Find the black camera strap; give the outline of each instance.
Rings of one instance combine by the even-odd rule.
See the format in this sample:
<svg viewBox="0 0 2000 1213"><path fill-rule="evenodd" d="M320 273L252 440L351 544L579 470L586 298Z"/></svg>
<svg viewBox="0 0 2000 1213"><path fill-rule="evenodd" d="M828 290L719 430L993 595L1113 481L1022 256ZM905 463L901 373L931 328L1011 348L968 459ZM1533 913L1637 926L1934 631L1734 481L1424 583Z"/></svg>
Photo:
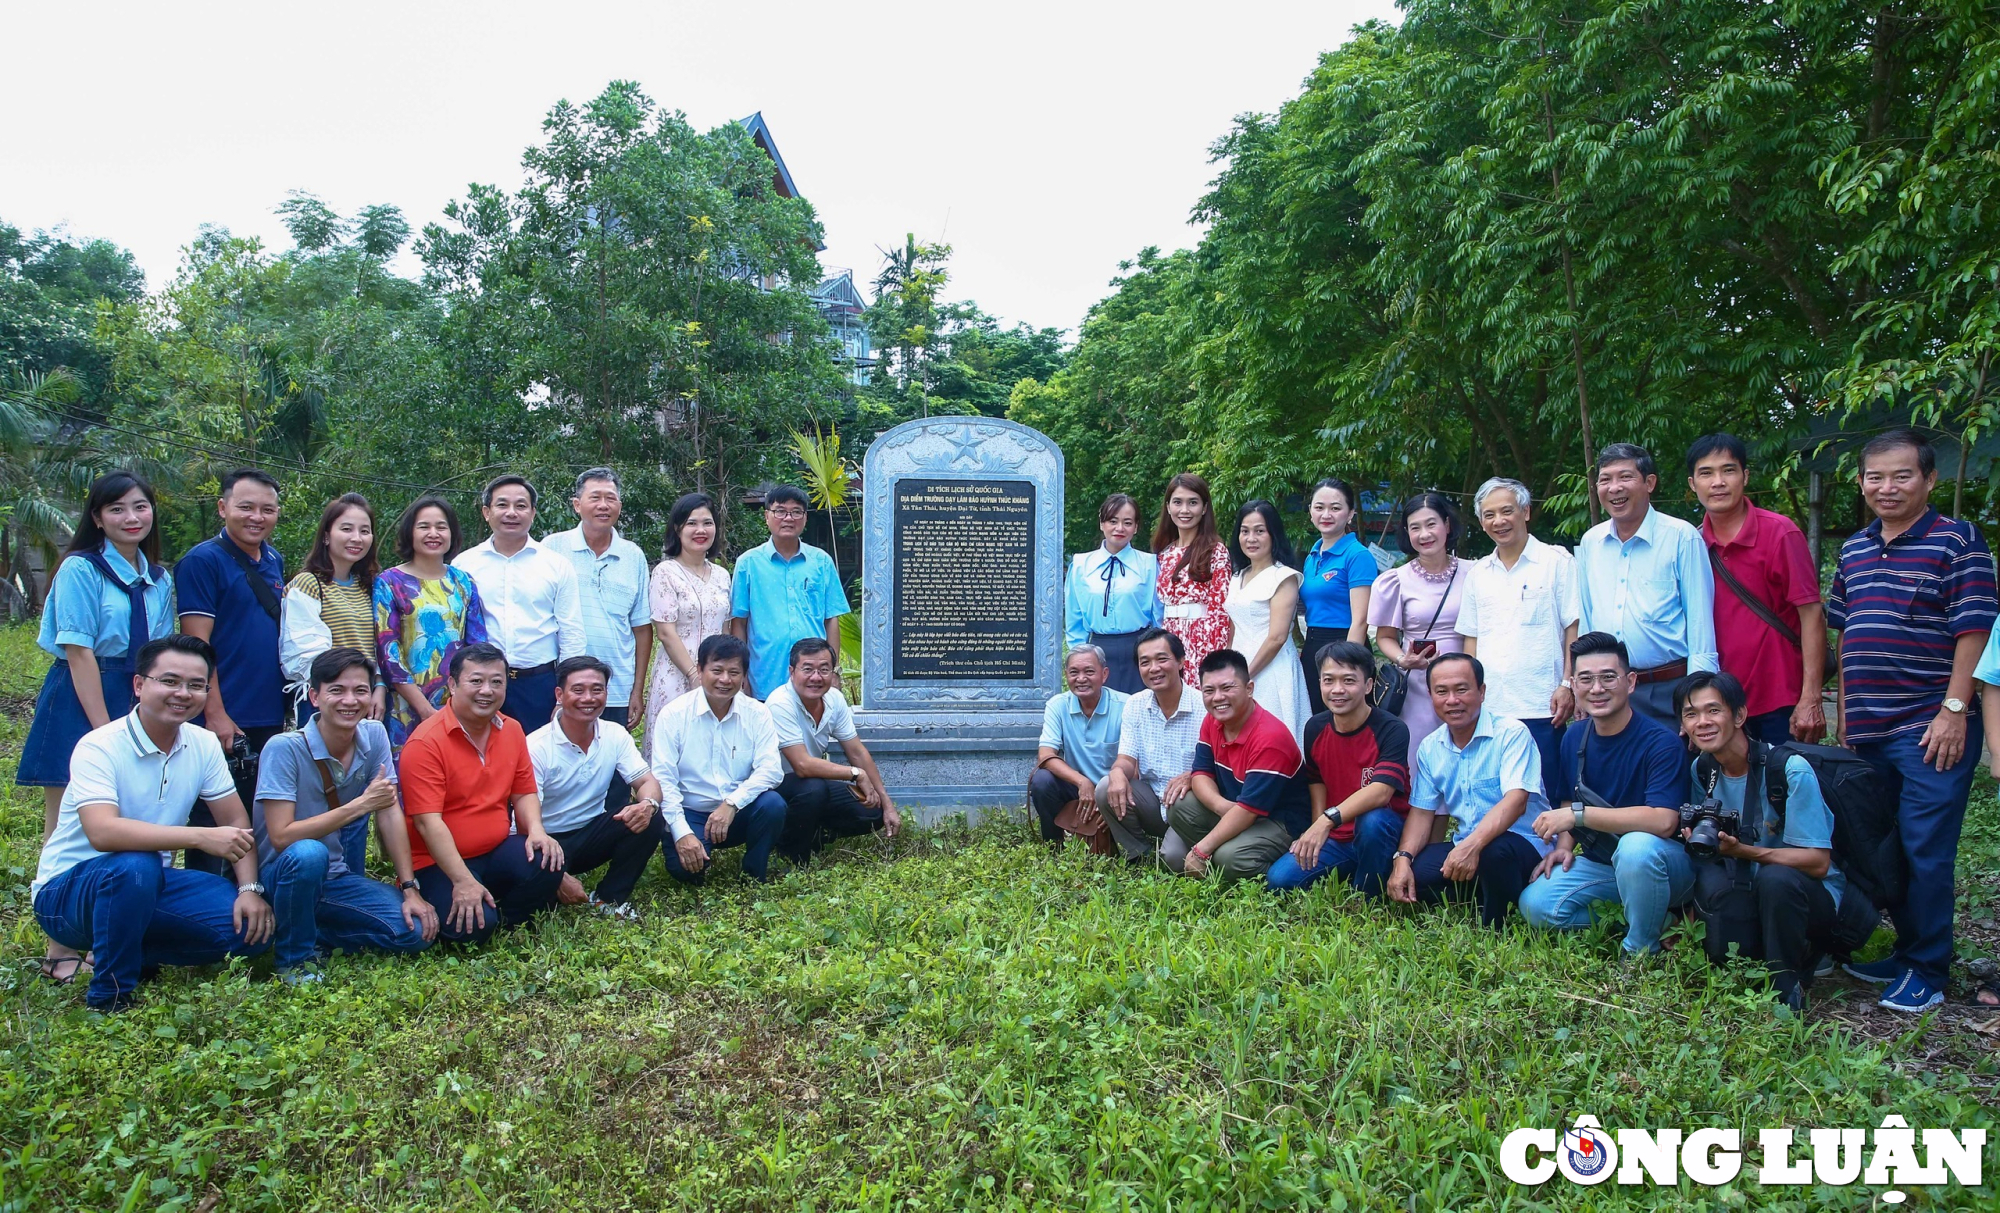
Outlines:
<svg viewBox="0 0 2000 1213"><path fill-rule="evenodd" d="M1595 729L1594 722L1587 717L1576 724L1580 731L1577 775L1573 788L1574 798L1589 807L1611 808L1609 801L1591 788L1586 781L1588 742ZM1581 812L1578 812L1578 822L1572 829L1579 853L1595 862L1610 865L1614 859L1617 845L1616 836L1581 825Z"/></svg>

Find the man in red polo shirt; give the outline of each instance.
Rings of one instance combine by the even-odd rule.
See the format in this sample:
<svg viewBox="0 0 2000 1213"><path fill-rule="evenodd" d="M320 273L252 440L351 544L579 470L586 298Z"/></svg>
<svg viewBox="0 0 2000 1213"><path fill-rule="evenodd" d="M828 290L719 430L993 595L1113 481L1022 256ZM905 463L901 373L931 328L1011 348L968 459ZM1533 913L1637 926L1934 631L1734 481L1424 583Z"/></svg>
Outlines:
<svg viewBox="0 0 2000 1213"><path fill-rule="evenodd" d="M440 939L456 942L483 942L500 926L514 926L553 906L564 873L561 847L543 830L533 769L522 726L501 714L507 691L508 667L503 651L483 641L457 649L448 666L448 704L412 730L400 757L399 776L417 886L440 916Z"/></svg>
<svg viewBox="0 0 2000 1213"><path fill-rule="evenodd" d="M1211 865L1220 869L1223 884L1246 878L1262 878L1309 825L1310 805L1306 784L1300 779L1302 754L1288 726L1254 701L1246 658L1232 649L1211 652L1200 664L1201 692L1208 714L1200 726L1188 794L1169 807L1169 821L1175 834L1188 845L1182 871L1191 876L1204 876Z"/></svg>
<svg viewBox="0 0 2000 1213"><path fill-rule="evenodd" d="M1802 532L1789 518L1751 504L1747 496L1747 451L1742 441L1723 432L1698 438L1688 452L1689 485L1706 511L1700 530L1715 570L1714 618L1721 668L1736 677L1746 690L1749 718L1744 728L1753 736L1773 745L1793 740L1819 743L1827 732L1821 693L1825 678L1826 626L1816 566Z"/></svg>

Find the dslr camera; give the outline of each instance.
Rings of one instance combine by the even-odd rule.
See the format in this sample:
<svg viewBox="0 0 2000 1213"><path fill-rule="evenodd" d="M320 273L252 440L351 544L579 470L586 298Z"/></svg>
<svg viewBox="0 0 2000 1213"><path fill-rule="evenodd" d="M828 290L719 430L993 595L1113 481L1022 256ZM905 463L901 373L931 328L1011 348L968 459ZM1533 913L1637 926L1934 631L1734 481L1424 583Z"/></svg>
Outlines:
<svg viewBox="0 0 2000 1213"><path fill-rule="evenodd" d="M1726 833L1737 839L1743 839L1741 813L1724 807L1716 797L1710 796L1698 805L1685 803L1679 809L1681 828L1687 832L1686 849L1694 858L1713 859L1718 851L1719 834Z"/></svg>

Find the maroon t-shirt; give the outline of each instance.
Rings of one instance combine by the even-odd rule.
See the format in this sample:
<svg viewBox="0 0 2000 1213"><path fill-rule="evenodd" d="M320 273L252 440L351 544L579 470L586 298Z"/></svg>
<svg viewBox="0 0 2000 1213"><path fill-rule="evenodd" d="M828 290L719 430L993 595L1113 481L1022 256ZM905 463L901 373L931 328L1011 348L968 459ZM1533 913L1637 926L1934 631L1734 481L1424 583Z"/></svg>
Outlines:
<svg viewBox="0 0 2000 1213"><path fill-rule="evenodd" d="M1403 720L1374 707L1364 726L1352 733L1341 734L1330 711L1314 715L1305 727L1303 781L1326 786L1326 806L1332 809L1370 783L1384 783L1394 791L1388 807L1403 816L1410 810L1409 731ZM1332 831L1331 839L1350 842L1356 830L1353 822L1345 822Z"/></svg>

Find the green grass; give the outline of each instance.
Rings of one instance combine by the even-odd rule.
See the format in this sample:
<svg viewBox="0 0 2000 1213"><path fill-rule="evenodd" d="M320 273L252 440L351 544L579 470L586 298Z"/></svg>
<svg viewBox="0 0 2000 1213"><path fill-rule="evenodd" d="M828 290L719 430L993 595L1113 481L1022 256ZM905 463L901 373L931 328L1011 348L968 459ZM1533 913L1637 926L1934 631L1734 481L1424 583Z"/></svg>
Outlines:
<svg viewBox="0 0 2000 1213"><path fill-rule="evenodd" d="M1560 939L1481 932L1465 913L1381 913L1330 887L1288 901L1046 853L1015 826L920 832L890 848L868 839L769 889L744 886L726 862L715 887L696 895L649 875L637 928L564 913L482 950L335 961L325 986L293 991L269 981L268 963L168 976L128 1015L99 1018L25 966L41 944L25 906L40 808L18 792L6 804L0 857L14 965L0 981L0 1209L957 1209L961 1208L1362 1209L1868 1207L1862 1189L1759 1189L1751 1176L1726 1189L1515 1188L1498 1175L1497 1144L1506 1130L1592 1112L1608 1126L1872 1126L1894 1111L1916 1126L1993 1126L1996 1055L1964 1007L1916 1025L1875 1011L1856 988L1833 983L1806 1021L1779 1019L1752 980L1705 967L1688 938L1656 964L1626 966L1607 930ZM1973 917L1990 917L2000 831L1989 789L1981 793L1967 846ZM20 629L0 631L0 699L16 710L38 675ZM1912 1207L1993 1207L1992 1187L1914 1192ZM0 719L0 753L18 751L20 724Z"/></svg>

